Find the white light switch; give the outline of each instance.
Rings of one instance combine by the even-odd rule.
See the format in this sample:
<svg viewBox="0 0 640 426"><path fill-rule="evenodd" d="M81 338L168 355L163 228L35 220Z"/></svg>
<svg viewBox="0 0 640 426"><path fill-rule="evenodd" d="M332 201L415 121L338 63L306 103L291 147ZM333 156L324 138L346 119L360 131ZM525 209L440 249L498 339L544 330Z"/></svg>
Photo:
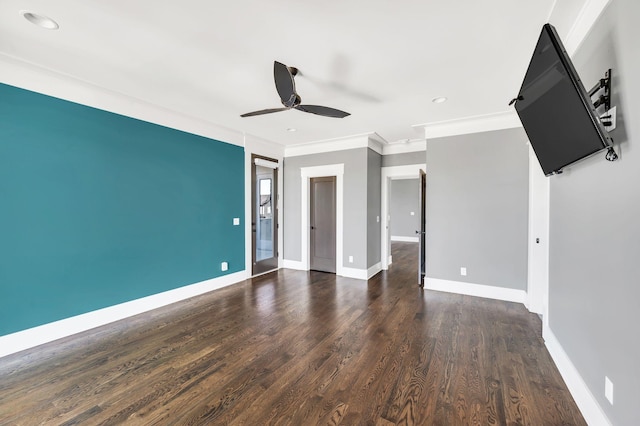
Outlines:
<svg viewBox="0 0 640 426"><path fill-rule="evenodd" d="M233 225L240 225L240 219L238 218L233 218Z"/></svg>
<svg viewBox="0 0 640 426"><path fill-rule="evenodd" d="M227 271L228 269L228 263L226 262L222 262L221 265L221 271Z"/></svg>
<svg viewBox="0 0 640 426"><path fill-rule="evenodd" d="M467 268L465 267L461 267L460 269L460 273L462 276L466 276L467 274Z"/></svg>
<svg viewBox="0 0 640 426"><path fill-rule="evenodd" d="M415 212L410 212L410 215L413 216L415 215Z"/></svg>
<svg viewBox="0 0 640 426"><path fill-rule="evenodd" d="M376 216L376 221L379 222L380 222L380 217L378 216Z"/></svg>
<svg viewBox="0 0 640 426"><path fill-rule="evenodd" d="M348 261L349 259L349 263L353 263L353 256L349 256Z"/></svg>

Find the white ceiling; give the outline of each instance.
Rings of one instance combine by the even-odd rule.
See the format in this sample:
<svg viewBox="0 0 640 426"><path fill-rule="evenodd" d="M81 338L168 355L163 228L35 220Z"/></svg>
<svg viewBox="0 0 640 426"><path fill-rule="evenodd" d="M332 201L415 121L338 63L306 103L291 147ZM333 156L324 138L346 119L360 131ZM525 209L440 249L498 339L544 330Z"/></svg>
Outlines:
<svg viewBox="0 0 640 426"><path fill-rule="evenodd" d="M0 57L21 61L202 120L285 145L374 133L388 143L424 137L411 126L509 111L507 103L517 92L542 25L550 20L564 37L568 34L587 0L460 0L456 1L326 0L313 2L294 0L249 1L69 0L3 0L0 4ZM347 111L353 115L343 119L326 118L293 110L256 117L240 118L240 113L281 106L273 81L273 60L301 69L295 83L304 103L324 105ZM61 25L56 32L31 25L19 14L22 9L50 16ZM446 95L448 102L434 105L431 99Z"/></svg>

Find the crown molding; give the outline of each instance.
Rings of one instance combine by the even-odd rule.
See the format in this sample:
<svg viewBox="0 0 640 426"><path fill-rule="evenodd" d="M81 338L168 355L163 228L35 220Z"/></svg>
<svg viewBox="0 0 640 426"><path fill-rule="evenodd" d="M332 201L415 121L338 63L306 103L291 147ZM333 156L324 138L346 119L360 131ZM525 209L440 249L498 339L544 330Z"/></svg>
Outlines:
<svg viewBox="0 0 640 426"><path fill-rule="evenodd" d="M584 40L592 27L610 2L610 0L587 0L580 11L575 21L563 43L569 55L573 56Z"/></svg>
<svg viewBox="0 0 640 426"><path fill-rule="evenodd" d="M423 127L425 134L427 140L435 138L482 132L505 129L521 127L521 123L515 111L507 111L499 113L468 117L452 120L417 125L411 126L415 128Z"/></svg>
<svg viewBox="0 0 640 426"><path fill-rule="evenodd" d="M284 157L284 153L285 149L284 145L278 144L265 139L260 138L250 134L244 134L244 145L246 153L256 153L261 155L265 155L273 157L277 159L281 159Z"/></svg>
<svg viewBox="0 0 640 426"><path fill-rule="evenodd" d="M383 156L383 143L381 138L375 133L365 133L367 134L356 135L347 137L309 143L286 146L284 150L284 157L290 157L308 155L346 150L360 148L369 148Z"/></svg>
<svg viewBox="0 0 640 426"><path fill-rule="evenodd" d="M426 139L418 139L420 140L409 141L411 142L390 144L383 145L383 155L388 155L405 153L418 152L422 152L426 150Z"/></svg>
<svg viewBox="0 0 640 426"><path fill-rule="evenodd" d="M243 133L197 118L172 110L114 90L108 89L82 79L44 67L4 53L0 53L0 81L6 84L68 101L122 115L209 138L235 145L244 146L244 137Z"/></svg>

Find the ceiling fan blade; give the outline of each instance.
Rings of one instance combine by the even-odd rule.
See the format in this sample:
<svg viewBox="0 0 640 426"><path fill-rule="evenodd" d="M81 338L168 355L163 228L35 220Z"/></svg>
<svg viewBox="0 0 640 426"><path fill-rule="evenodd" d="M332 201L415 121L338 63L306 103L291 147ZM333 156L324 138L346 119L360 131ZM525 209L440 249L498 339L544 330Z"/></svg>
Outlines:
<svg viewBox="0 0 640 426"><path fill-rule="evenodd" d="M267 114L272 113L289 110L291 108L284 107L282 108L277 108L267 109L246 113L241 115L241 117L248 117Z"/></svg>
<svg viewBox="0 0 640 426"><path fill-rule="evenodd" d="M341 118L348 117L350 113L329 107L313 105L298 105L294 107L301 111L302 111L328 117Z"/></svg>
<svg viewBox="0 0 640 426"><path fill-rule="evenodd" d="M287 66L274 60L274 78L277 91L283 104L287 107L293 106L296 100L297 96L295 89L295 85L294 78Z"/></svg>

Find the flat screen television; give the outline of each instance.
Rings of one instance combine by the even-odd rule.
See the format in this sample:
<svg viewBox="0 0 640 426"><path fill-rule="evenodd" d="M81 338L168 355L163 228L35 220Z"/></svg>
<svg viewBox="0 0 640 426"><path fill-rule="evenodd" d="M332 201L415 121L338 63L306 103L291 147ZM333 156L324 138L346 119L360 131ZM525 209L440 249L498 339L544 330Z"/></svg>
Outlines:
<svg viewBox="0 0 640 426"><path fill-rule="evenodd" d="M548 23L543 27L514 106L545 175L560 173L564 167L614 145L600 119L589 95L585 89L554 27Z"/></svg>

